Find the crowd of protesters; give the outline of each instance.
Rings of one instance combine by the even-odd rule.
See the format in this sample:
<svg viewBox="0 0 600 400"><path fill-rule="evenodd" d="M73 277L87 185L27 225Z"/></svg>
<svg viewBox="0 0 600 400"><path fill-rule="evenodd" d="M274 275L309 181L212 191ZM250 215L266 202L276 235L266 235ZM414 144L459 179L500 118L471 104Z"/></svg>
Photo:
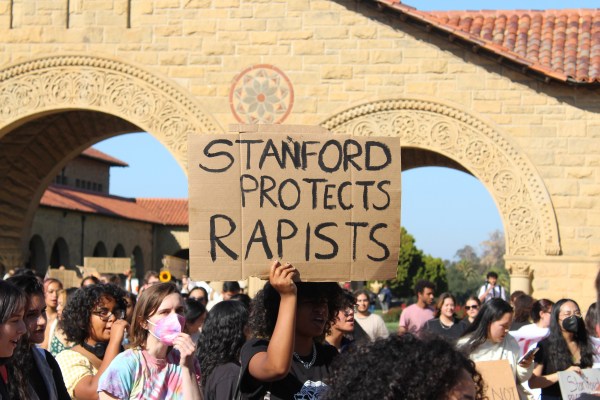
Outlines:
<svg viewBox="0 0 600 400"><path fill-rule="evenodd" d="M474 362L508 360L521 398L561 399L557 372L568 370L577 372L598 364L597 308L592 305L584 322L578 303L570 299L536 300L522 292L507 297L506 289L499 285L497 273L489 272L485 285L465 302L463 319L456 318L457 300L450 292L436 296L433 283L421 280L415 284L416 302L402 310L396 331L392 335L380 315L371 311L373 301L381 301L383 314L389 314L392 292L387 284L378 297L363 289L351 292L334 283L303 282L296 267L274 261L270 269L269 280L253 299L244 294L238 282L225 282L221 294L215 296L210 287L184 278L183 282L161 282L157 273L148 273L138 296L109 279L102 281L94 276L84 277L79 288L64 288L61 282L52 278L41 279L28 270L20 270L13 276L0 282L0 399L330 399L484 399L484 382ZM538 349L522 357L531 348Z"/></svg>

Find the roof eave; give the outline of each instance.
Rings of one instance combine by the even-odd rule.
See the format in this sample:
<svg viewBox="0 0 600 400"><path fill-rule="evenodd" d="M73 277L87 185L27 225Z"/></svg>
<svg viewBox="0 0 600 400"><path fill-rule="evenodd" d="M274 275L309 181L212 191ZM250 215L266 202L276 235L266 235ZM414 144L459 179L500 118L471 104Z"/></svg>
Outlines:
<svg viewBox="0 0 600 400"><path fill-rule="evenodd" d="M469 49L476 53L494 60L500 64L547 84L555 82L572 86L594 88L600 86L600 82L596 80L578 79L566 75L532 63L517 54L505 49L499 53L497 46L492 46L488 43L467 33L441 23L435 17L394 0L368 0L374 3L381 12L392 12L400 15L400 21L423 30L428 33L432 33L444 38L453 43Z"/></svg>

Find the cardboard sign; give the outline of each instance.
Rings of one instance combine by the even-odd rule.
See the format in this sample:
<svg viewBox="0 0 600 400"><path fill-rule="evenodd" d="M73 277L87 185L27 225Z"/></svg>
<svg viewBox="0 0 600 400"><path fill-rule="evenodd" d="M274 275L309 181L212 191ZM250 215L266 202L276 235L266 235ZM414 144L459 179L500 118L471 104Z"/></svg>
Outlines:
<svg viewBox="0 0 600 400"><path fill-rule="evenodd" d="M84 267L94 268L100 273L124 274L131 269L131 259L128 257L116 257L112 258L98 257L84 257Z"/></svg>
<svg viewBox="0 0 600 400"><path fill-rule="evenodd" d="M64 290L65 289L73 287L78 288L80 287L81 279L78 275L76 271L72 270L48 268L46 276L57 279L62 282Z"/></svg>
<svg viewBox="0 0 600 400"><path fill-rule="evenodd" d="M86 267L76 266L78 269L82 278L90 276L94 276L98 278L100 278L100 273L94 268L90 267Z"/></svg>
<svg viewBox="0 0 600 400"><path fill-rule="evenodd" d="M168 269L172 276L180 280L183 275L187 275L188 264L187 260L172 256L168 255L164 255L162 262L164 267Z"/></svg>
<svg viewBox="0 0 600 400"><path fill-rule="evenodd" d="M400 143L398 138L332 135L320 128L272 125L236 125L238 133L226 135L190 135L188 139L190 240L190 274L194 280L242 280L250 276L267 277L272 258L291 263L299 270L303 281L335 281L389 279L396 276L400 238Z"/></svg>
<svg viewBox="0 0 600 400"><path fill-rule="evenodd" d="M506 360L498 360L496 361L482 361L476 362L476 369L482 375L484 382L485 394L489 400L519 400L519 396L516 385L515 377L508 361Z"/></svg>
<svg viewBox="0 0 600 400"><path fill-rule="evenodd" d="M581 375L572 371L562 371L558 373L560 387L563 400L570 400L594 398L591 394L600 394L600 370L594 369L583 369Z"/></svg>

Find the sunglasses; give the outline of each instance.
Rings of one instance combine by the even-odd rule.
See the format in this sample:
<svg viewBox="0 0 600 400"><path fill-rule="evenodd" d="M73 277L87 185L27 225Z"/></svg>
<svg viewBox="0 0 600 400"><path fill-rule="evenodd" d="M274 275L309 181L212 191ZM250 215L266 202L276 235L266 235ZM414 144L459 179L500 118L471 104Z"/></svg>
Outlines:
<svg viewBox="0 0 600 400"><path fill-rule="evenodd" d="M468 305L464 306L465 310L467 310L467 311L471 309L476 310L480 307L478 305L466 306Z"/></svg>

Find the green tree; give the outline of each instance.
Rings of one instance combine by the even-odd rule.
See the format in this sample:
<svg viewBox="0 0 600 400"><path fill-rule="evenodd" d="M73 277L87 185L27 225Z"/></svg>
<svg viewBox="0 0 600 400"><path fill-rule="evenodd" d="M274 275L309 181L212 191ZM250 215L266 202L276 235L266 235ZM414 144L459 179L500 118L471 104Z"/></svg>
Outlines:
<svg viewBox="0 0 600 400"><path fill-rule="evenodd" d="M415 283L420 279L428 279L435 283L438 291L447 289L446 273L443 261L438 258L434 258L429 255L425 255L422 251L415 246L415 238L402 227L401 230L401 241L399 259L396 279L390 281L390 287L395 294L402 298L409 298L414 296L413 288Z"/></svg>
<svg viewBox="0 0 600 400"><path fill-rule="evenodd" d="M440 258L435 258L430 255L424 255L423 258L425 268L419 270L413 281L415 283L422 278L433 282L436 286L436 296L444 292L448 291L448 286L447 273L444 261Z"/></svg>

